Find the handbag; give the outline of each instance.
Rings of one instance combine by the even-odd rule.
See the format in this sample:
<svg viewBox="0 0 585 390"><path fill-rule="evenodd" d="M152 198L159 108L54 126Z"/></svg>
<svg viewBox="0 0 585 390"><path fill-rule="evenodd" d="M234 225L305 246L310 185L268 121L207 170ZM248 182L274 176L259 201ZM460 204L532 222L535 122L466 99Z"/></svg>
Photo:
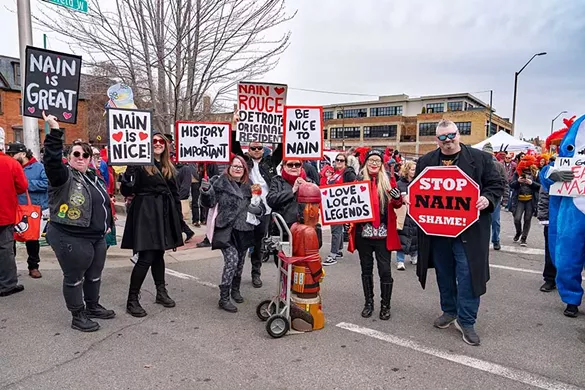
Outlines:
<svg viewBox="0 0 585 390"><path fill-rule="evenodd" d="M28 191L26 192L28 205L18 205L16 215L14 230L14 239L19 242L34 241L38 241L41 233L40 229L42 217L40 205L32 205Z"/></svg>
<svg viewBox="0 0 585 390"><path fill-rule="evenodd" d="M387 228L385 224L381 223L378 228L376 228L370 223L366 223L363 227L362 232L361 234L362 238L373 239L385 239L387 236Z"/></svg>

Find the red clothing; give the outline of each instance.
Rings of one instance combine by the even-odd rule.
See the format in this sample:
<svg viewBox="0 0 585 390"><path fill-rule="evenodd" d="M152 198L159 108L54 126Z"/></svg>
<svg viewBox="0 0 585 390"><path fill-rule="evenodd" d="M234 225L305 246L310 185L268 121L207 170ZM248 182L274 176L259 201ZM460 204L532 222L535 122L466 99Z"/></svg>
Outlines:
<svg viewBox="0 0 585 390"><path fill-rule="evenodd" d="M13 225L15 222L18 203L17 195L24 193L28 188L28 182L21 164L13 158L0 151L0 187L2 191L0 194L0 226L4 226Z"/></svg>
<svg viewBox="0 0 585 390"><path fill-rule="evenodd" d="M387 231L386 246L387 250L392 251L396 251L403 250L400 241L397 229L397 217L394 209L400 208L402 205L402 199L395 200L394 199L387 205L388 209L387 214L388 218L387 223ZM353 253L355 249L355 224L351 224L348 234L349 234L348 252Z"/></svg>

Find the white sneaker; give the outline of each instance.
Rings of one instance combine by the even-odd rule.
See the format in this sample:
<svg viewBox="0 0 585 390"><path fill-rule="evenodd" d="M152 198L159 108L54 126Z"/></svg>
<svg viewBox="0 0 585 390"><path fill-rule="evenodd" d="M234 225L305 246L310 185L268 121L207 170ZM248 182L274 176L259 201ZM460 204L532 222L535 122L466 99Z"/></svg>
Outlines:
<svg viewBox="0 0 585 390"><path fill-rule="evenodd" d="M137 253L133 255L130 259L130 261L134 264L136 264L138 260L139 254L140 253Z"/></svg>
<svg viewBox="0 0 585 390"><path fill-rule="evenodd" d="M330 256L329 255L326 259L322 264L325 266L333 265L337 264L337 260L334 258Z"/></svg>
<svg viewBox="0 0 585 390"><path fill-rule="evenodd" d="M406 268L404 264L404 262L397 262L397 270L405 270Z"/></svg>
<svg viewBox="0 0 585 390"><path fill-rule="evenodd" d="M410 258L410 262L412 265L416 265L417 263L417 256L411 256Z"/></svg>

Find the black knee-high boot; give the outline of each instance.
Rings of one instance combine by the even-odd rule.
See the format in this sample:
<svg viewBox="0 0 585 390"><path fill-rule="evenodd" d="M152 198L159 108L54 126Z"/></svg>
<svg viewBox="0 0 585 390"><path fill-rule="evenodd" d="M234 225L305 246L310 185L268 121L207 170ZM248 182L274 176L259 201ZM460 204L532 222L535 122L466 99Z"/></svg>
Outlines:
<svg viewBox="0 0 585 390"><path fill-rule="evenodd" d="M365 300L365 304L361 314L362 317L367 318L371 317L374 309L374 303L373 280L373 275L368 275L366 276L362 275L362 283L364 294Z"/></svg>
<svg viewBox="0 0 585 390"><path fill-rule="evenodd" d="M391 317L390 310L390 304L393 286L393 282L387 282L381 284L381 308L379 318L382 320L387 320Z"/></svg>

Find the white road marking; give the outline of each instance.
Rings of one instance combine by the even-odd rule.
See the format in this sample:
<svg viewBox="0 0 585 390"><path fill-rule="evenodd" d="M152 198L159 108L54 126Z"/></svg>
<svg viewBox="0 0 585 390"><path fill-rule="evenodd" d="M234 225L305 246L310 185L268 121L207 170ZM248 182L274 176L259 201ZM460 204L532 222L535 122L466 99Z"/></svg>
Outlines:
<svg viewBox="0 0 585 390"><path fill-rule="evenodd" d="M165 273L169 275L174 276L181 279L194 281L201 285L217 289L219 286L212 283L208 282L202 280L197 277L187 274L172 270L173 269L165 268Z"/></svg>
<svg viewBox="0 0 585 390"><path fill-rule="evenodd" d="M554 380L522 370L507 367L494 363L463 355L456 354L425 346L410 340L401 338L374 330L349 323L341 322L335 326L344 329L406 348L422 353L459 364L482 371L490 373L507 379L522 383L542 389L563 390L578 390L580 388L573 385Z"/></svg>
<svg viewBox="0 0 585 390"><path fill-rule="evenodd" d="M503 269L513 271L522 272L526 273L537 274L541 275L543 273L540 271L532 270L528 269L512 267L500 265L492 264L490 264L490 267L495 268Z"/></svg>
<svg viewBox="0 0 585 390"><path fill-rule="evenodd" d="M501 248L501 252L506 252L523 254L530 255L539 255L544 256L545 254L545 250L541 249L533 248L528 248L517 246L519 247L511 246L502 246Z"/></svg>

